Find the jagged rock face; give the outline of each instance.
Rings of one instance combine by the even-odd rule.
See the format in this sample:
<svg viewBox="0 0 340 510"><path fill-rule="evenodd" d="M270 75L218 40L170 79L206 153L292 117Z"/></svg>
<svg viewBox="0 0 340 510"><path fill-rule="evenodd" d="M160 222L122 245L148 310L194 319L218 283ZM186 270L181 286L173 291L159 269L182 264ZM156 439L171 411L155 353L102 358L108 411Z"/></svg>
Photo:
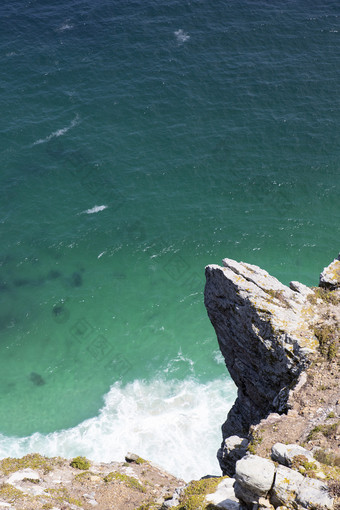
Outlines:
<svg viewBox="0 0 340 510"><path fill-rule="evenodd" d="M340 287L340 253L337 258L338 259L334 259L332 263L324 269L320 276L319 286L330 290L334 290Z"/></svg>
<svg viewBox="0 0 340 510"><path fill-rule="evenodd" d="M315 311L308 299L311 289L297 282L292 283L289 288L257 266L224 259L223 266L209 265L206 270L205 305L210 319L215 329L221 350L230 374L238 388L238 397L222 429L224 438L234 434L247 435L250 426L257 423L271 412L284 413L287 409L287 402L289 391L296 383L300 374L307 364L308 354L316 350L317 341L310 326L315 317ZM222 446L219 456L221 466L224 471Z"/></svg>

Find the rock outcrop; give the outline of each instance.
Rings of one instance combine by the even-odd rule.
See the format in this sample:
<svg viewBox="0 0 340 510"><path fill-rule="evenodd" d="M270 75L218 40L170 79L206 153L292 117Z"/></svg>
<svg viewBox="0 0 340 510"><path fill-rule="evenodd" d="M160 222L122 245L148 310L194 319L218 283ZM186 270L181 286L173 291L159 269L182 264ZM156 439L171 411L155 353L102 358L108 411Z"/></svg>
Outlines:
<svg viewBox="0 0 340 510"><path fill-rule="evenodd" d="M272 424L291 409L294 393L306 383L307 377L305 372L313 355L319 352L322 344L326 358L330 359L336 354L338 338L334 324L338 327L340 295L339 259L334 260L330 266L323 271L319 282L325 288L310 288L298 282L291 282L290 287L285 286L275 278L259 267L225 258L222 266L212 265L206 266L205 304L210 319L215 329L222 354L230 374L239 389L237 399L222 428L223 440L218 456L222 470L225 474L234 475L237 458L241 458L240 447L243 438L251 440L251 429L265 419ZM239 436L234 448L230 441L231 436ZM324 335L325 325L328 333Z"/></svg>
<svg viewBox="0 0 340 510"><path fill-rule="evenodd" d="M98 463L90 461L83 457L78 457L71 461L59 457L53 458L44 457L38 454L31 454L19 459L7 458L0 461L0 508L7 508L15 510L45 510L49 509L60 510L89 510L93 508L100 510L114 509L119 510L154 509L160 509L165 501L173 496L174 490L180 490L185 484L182 480L178 479L137 455L129 454L125 457L127 462Z"/></svg>
<svg viewBox="0 0 340 510"><path fill-rule="evenodd" d="M340 253L337 258L333 260L333 261L329 266L325 268L321 274L319 283L320 287L322 287L330 290L334 290L340 287Z"/></svg>
<svg viewBox="0 0 340 510"><path fill-rule="evenodd" d="M289 508L316 508L333 509L334 500L330 495L328 487L320 480L305 477L297 471L281 465L277 466L271 460L260 457L256 455L247 455L236 463L235 484L235 495L247 506L255 504L265 507L265 500L276 508L283 505Z"/></svg>

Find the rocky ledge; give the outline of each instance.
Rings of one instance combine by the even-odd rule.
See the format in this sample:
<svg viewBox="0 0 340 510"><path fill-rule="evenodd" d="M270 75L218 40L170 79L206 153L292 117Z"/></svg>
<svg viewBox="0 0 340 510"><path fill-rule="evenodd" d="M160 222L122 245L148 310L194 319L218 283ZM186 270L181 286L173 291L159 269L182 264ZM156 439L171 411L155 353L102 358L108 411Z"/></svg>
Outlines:
<svg viewBox="0 0 340 510"><path fill-rule="evenodd" d="M319 287L310 288L298 282L291 282L289 288L259 267L229 259L223 259L223 266L209 265L206 269L205 303L209 317L215 329L222 354L230 374L239 389L237 399L222 428L223 440L218 456L223 473L235 477L235 494L247 509L254 505L271 507L286 506L290 508L338 508L340 492L340 393L339 389L340 369L339 339L340 311L340 256L321 272ZM295 453L289 457L288 450ZM278 451L285 452L279 457Z"/></svg>
<svg viewBox="0 0 340 510"><path fill-rule="evenodd" d="M51 458L44 457L38 454L31 454L19 459L7 458L0 461L0 509L5 508L20 510L64 510L68 509L75 510L95 508L99 510L141 510L161 508L164 502L172 497L175 491L179 491L185 484L180 480L135 454L127 454L125 462L99 463L93 462L83 457L76 457L70 461L59 457Z"/></svg>

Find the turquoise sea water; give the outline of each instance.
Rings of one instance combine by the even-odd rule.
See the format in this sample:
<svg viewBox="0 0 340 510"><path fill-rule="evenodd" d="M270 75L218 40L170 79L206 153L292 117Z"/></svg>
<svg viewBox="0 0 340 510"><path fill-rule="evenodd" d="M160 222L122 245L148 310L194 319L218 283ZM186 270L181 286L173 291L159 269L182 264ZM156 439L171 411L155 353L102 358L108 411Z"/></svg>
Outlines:
<svg viewBox="0 0 340 510"><path fill-rule="evenodd" d="M320 272L339 252L339 175L340 9L336 1L271 1L95 1L4 1L0 7L1 116L0 223L0 456L22 455L30 451L70 457L81 453L97 460L122 460L127 450L136 451L185 479L219 471L215 455L220 442L220 427L237 394L219 353L216 338L203 306L204 266L228 257L260 265L287 284L292 279L316 286Z"/></svg>

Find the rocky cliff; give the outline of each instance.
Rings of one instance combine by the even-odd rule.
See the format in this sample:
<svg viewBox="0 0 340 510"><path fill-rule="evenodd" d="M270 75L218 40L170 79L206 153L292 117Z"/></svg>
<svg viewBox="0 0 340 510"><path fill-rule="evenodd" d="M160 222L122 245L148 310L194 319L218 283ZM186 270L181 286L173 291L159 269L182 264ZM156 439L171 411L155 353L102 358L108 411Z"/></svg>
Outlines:
<svg viewBox="0 0 340 510"><path fill-rule="evenodd" d="M332 444L330 433L328 438L333 452L339 447L339 387L340 264L340 256L321 272L319 287L310 288L298 282L291 282L289 288L259 267L225 258L222 266L210 265L206 267L205 303L209 317L215 329L222 354L230 374L238 388L238 397L222 428L223 440L218 456L223 473L231 474L235 473L235 462L244 455L251 440L253 449L260 432L266 430L261 455L269 455L272 444L285 438L288 442L311 442L310 447L314 447L310 431L321 426L328 415L335 433Z"/></svg>

